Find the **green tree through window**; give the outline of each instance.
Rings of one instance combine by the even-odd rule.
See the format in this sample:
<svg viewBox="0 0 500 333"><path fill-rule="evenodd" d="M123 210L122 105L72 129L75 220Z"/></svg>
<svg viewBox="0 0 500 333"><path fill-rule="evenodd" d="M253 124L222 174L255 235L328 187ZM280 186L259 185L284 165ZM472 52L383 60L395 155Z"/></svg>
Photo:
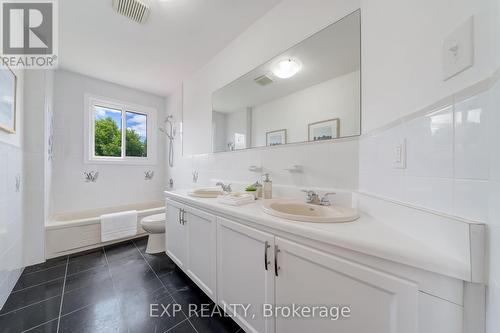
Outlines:
<svg viewBox="0 0 500 333"><path fill-rule="evenodd" d="M123 113L119 110L95 106L95 132L94 136L95 150L94 152L96 157L122 157L122 116L125 115L125 156L130 157L147 157L147 115L128 111Z"/></svg>
<svg viewBox="0 0 500 333"><path fill-rule="evenodd" d="M142 141L140 135L132 129L126 128L126 156L141 157L147 157L147 140Z"/></svg>
<svg viewBox="0 0 500 333"><path fill-rule="evenodd" d="M110 117L102 119L95 120L95 156L117 157L121 157L121 131L118 127L117 123Z"/></svg>

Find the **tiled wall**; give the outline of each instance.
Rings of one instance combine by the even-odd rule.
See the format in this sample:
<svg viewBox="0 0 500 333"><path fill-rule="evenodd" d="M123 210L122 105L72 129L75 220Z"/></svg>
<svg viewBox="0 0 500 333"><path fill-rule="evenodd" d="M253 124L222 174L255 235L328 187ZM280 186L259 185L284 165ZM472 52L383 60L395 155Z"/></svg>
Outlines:
<svg viewBox="0 0 500 333"><path fill-rule="evenodd" d="M443 101L440 106L419 113L415 118L402 120L370 135L366 135L360 139L360 162L359 187L361 191L456 216L486 223L488 228L488 241L486 245L489 264L489 279L487 289L487 320L488 332L496 332L500 323L497 315L500 309L500 81L492 85L491 80L487 80ZM407 169L394 169L395 146L404 140L407 142Z"/></svg>
<svg viewBox="0 0 500 333"><path fill-rule="evenodd" d="M496 332L500 326L500 318L498 315L500 312L500 129L500 82L497 82L491 91L490 100L491 111L490 112L488 136L489 152L489 190L490 194L489 203L489 216L488 220L489 236L489 279L487 299L487 324L488 332Z"/></svg>
<svg viewBox="0 0 500 333"><path fill-rule="evenodd" d="M22 214L23 205L22 201L23 191L22 175L23 171L23 152L19 147L0 142L0 308L2 307L10 292L17 281L23 265L23 212ZM16 177L20 177L21 181L19 190L16 189Z"/></svg>
<svg viewBox="0 0 500 333"><path fill-rule="evenodd" d="M24 128L23 124L24 116L24 71L20 70L14 70L17 77L16 104L16 133L9 133L0 130L0 308L1 308L14 286L22 270L24 260L23 255L25 243L23 237L24 222L23 201L23 195L25 187L24 170L24 152L23 139ZM19 182L19 190L16 186L16 178Z"/></svg>
<svg viewBox="0 0 500 333"><path fill-rule="evenodd" d="M298 189L309 188L338 189L353 190L357 188L358 156L358 144L357 139L342 139L332 143L304 144L222 153L186 156L182 157L178 156L174 167L170 171L170 176L174 178L177 188L188 188L200 185L213 184L214 180L222 180L228 182L241 182L249 184L261 179L262 173L268 173L276 186L287 186ZM295 173L286 170L294 165L299 165L303 168L303 172ZM192 179L192 171L197 171L199 175L198 184L193 184ZM249 167L253 165L262 168L262 171L256 172L249 171Z"/></svg>
<svg viewBox="0 0 500 333"><path fill-rule="evenodd" d="M404 119L372 134L365 135L360 141L360 175L359 187L360 191L419 206L472 220L487 222L488 218L488 190L490 175L490 135L498 135L493 119L495 111L491 106L491 91L480 89L479 93L472 93L472 98L460 94L444 100L440 105L420 113L415 117ZM405 169L394 168L396 146L406 139L406 153L407 165ZM478 87L469 89L470 92Z"/></svg>
<svg viewBox="0 0 500 333"><path fill-rule="evenodd" d="M47 185L45 179L50 169L48 162L48 151L46 147L46 135L47 131L45 120L52 97L51 88L52 84L51 79L53 72L48 70L37 70L35 71L26 71L24 79L24 91L27 98L24 104L24 110L25 116L23 124L24 128L24 199L25 203L24 208L24 265L27 266L39 263L45 260L44 242L45 238L45 209L47 197Z"/></svg>

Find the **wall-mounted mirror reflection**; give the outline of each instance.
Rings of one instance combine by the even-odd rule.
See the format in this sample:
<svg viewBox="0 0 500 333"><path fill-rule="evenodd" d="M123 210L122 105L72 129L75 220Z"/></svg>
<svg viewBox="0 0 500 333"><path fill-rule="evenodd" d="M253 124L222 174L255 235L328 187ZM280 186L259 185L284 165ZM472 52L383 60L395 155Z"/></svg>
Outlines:
<svg viewBox="0 0 500 333"><path fill-rule="evenodd" d="M360 12L357 11L326 28L217 91L213 95L213 151L218 152L310 141L328 140L360 134Z"/></svg>

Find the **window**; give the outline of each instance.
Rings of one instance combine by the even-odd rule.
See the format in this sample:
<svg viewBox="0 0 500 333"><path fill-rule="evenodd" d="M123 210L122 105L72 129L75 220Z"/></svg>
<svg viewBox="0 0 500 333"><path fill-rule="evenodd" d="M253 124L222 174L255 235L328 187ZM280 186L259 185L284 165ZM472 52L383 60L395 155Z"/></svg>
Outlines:
<svg viewBox="0 0 500 333"><path fill-rule="evenodd" d="M156 140L155 132L151 125L156 122L156 111L152 109L144 107L134 106L124 103L91 97L87 97L87 102L89 113L89 121L86 133L88 137L88 155L85 160L89 162L120 163L138 164L151 163L154 161L154 147Z"/></svg>
<svg viewBox="0 0 500 333"><path fill-rule="evenodd" d="M147 115L134 112L126 111L126 132L125 139L126 143L125 150L125 155L129 157L147 157Z"/></svg>
<svg viewBox="0 0 500 333"><path fill-rule="evenodd" d="M121 110L112 109L100 106L94 106L94 156L105 157L122 157L122 114Z"/></svg>
<svg viewBox="0 0 500 333"><path fill-rule="evenodd" d="M245 149L246 147L246 138L245 134L237 133L234 134L234 139L235 149Z"/></svg>

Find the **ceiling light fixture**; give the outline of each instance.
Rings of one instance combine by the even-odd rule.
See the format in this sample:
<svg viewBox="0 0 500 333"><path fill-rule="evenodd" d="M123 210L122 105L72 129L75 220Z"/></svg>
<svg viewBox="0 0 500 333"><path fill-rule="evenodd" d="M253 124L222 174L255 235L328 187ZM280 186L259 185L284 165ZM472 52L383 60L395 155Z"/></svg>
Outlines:
<svg viewBox="0 0 500 333"><path fill-rule="evenodd" d="M295 75L301 70L302 66L302 65L299 60L290 58L279 61L273 67L272 71L275 76L282 79L286 79L291 77Z"/></svg>

